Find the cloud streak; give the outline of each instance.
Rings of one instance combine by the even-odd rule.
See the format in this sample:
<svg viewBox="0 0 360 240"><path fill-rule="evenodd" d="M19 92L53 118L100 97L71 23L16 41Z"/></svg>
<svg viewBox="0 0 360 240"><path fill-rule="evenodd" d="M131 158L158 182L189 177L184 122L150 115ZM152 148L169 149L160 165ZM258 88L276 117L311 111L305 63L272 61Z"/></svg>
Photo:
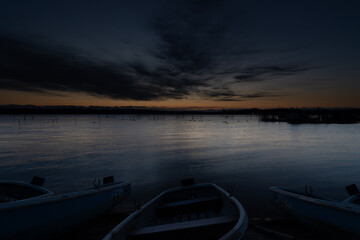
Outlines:
<svg viewBox="0 0 360 240"><path fill-rule="evenodd" d="M151 20L151 28L160 41L151 52L143 52L158 60L155 63L146 63L140 59L115 63L80 57L76 50L46 46L23 39L0 35L0 88L4 89L35 92L44 94L50 91L85 92L91 95L104 96L115 99L147 101L156 101L170 99L182 99L195 95L205 99L210 99L218 101L240 101L265 97L279 97L279 94L260 92L244 94L239 84L258 82L296 74L309 70L305 67L273 64L267 65L258 65L243 67L234 60L234 56L240 59L250 55L262 53L257 50L249 50L239 49L229 52L227 47L234 43L228 41L228 36L232 34L232 16L228 13L229 7L225 1L179 1L176 10L168 6Z"/></svg>
<svg viewBox="0 0 360 240"><path fill-rule="evenodd" d="M312 68L308 68L295 66L254 66L254 67L243 69L239 75L235 75L234 78L238 83L255 82L259 82L284 76L288 76L297 74L306 71L310 70Z"/></svg>
<svg viewBox="0 0 360 240"><path fill-rule="evenodd" d="M113 98L124 99L147 100L153 100L165 98L173 98L180 94L167 89L168 86L161 86L146 79L155 79L157 73L150 73L137 64L125 65L116 65L108 63L100 63L81 58L67 52L60 52L51 48L47 48L34 44L7 37L0 36L0 78L1 88L5 89L38 92L43 92L47 90L64 91L74 91L85 92L95 95L101 95Z"/></svg>

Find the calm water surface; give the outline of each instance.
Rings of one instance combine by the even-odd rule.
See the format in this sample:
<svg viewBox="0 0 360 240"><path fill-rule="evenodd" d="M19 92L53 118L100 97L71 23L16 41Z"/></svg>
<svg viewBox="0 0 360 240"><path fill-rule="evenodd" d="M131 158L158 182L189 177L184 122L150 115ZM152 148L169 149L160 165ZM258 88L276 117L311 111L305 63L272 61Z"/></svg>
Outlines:
<svg viewBox="0 0 360 240"><path fill-rule="evenodd" d="M268 216L281 214L268 202L268 188L273 185L293 186L302 190L306 184L311 184L316 193L339 199L346 198L345 185L359 182L360 158L360 124L341 125L337 124L305 124L293 125L285 123L260 123L256 117L246 116L145 116L141 117L125 115L26 115L0 115L0 179L10 179L28 181L35 175L46 177L45 186L59 193L74 191L91 187L94 178L114 175L117 180L126 179L133 183L133 195L130 201L140 199L145 202L167 188L178 185L180 178L195 177L198 182L213 182L227 189L232 186L234 193L247 209L250 216Z"/></svg>

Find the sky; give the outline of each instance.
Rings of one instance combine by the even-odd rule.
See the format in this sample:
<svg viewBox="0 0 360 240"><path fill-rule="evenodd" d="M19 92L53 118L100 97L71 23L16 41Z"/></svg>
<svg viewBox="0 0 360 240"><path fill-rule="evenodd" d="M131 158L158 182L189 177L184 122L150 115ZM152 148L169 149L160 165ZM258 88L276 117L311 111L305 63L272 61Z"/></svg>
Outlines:
<svg viewBox="0 0 360 240"><path fill-rule="evenodd" d="M146 107L215 109L232 108L322 107L360 107L360 1L258 0L160 0L54 1L30 1L6 0L0 2L0 105L15 104L97 106L142 106Z"/></svg>

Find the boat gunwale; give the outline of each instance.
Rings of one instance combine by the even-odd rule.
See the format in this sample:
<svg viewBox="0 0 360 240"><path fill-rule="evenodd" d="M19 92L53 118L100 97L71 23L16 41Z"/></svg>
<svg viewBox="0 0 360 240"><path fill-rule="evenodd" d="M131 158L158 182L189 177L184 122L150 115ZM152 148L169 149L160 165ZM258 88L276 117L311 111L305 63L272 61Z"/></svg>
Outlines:
<svg viewBox="0 0 360 240"><path fill-rule="evenodd" d="M235 204L239 212L238 220L234 227L228 231L228 232L218 240L225 239L235 233L242 226L245 221L246 214L245 210L237 199L217 185L212 183L200 183L196 184L187 186L181 186L169 189L162 192L154 198L145 204L139 209L135 211L111 230L102 240L112 240L115 235L124 227L131 222L134 218L138 216L144 211L151 205L157 201L166 194L180 190L189 189L196 187L196 188L207 187L213 187L228 197L231 202ZM243 235L245 231L241 234Z"/></svg>
<svg viewBox="0 0 360 240"><path fill-rule="evenodd" d="M234 227L229 230L226 234L222 236L219 240L223 240L227 239L239 230L242 226L244 227L244 231L242 232L241 233L241 238L244 234L248 224L247 221L245 221L247 217L246 211L245 210L239 201L232 195L221 188L215 184L212 185L216 188L229 198L230 201L235 205L239 212L239 215L238 220ZM246 226L244 224L245 222Z"/></svg>
<svg viewBox="0 0 360 240"><path fill-rule="evenodd" d="M44 204L60 202L64 200L69 200L83 197L98 194L96 193L109 191L129 185L131 185L131 183L127 181L121 181L113 183L102 185L98 187L91 188L89 189L76 192L68 193L57 195L52 195L44 197L24 199L11 202L1 203L0 206L0 212L10 210L16 208L22 208L26 207L39 205Z"/></svg>
<svg viewBox="0 0 360 240"><path fill-rule="evenodd" d="M272 186L271 188L270 186L270 191L274 192L281 195L306 202L326 207L348 212L355 214L359 214L360 216L360 205L349 202L340 201L331 199L326 199L316 198L316 194L315 196L308 195L310 196L303 195L295 192L300 192L294 189L283 187Z"/></svg>

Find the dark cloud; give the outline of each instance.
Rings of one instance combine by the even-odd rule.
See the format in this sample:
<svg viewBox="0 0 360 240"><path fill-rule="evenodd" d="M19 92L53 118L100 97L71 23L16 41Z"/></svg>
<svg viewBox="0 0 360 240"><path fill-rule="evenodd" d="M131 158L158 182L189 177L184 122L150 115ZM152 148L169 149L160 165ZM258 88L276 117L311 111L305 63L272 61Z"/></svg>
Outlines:
<svg viewBox="0 0 360 240"><path fill-rule="evenodd" d="M275 93L263 92L255 92L257 93L243 94L241 96L242 98L247 99L263 98L267 98L280 97L286 96L286 94Z"/></svg>
<svg viewBox="0 0 360 240"><path fill-rule="evenodd" d="M356 90L359 86L358 82L360 57L360 31L356 31L360 21L357 11L360 3L342 4L332 2L324 5L322 1L279 1L193 0L113 1L84 3L75 1L64 1L32 2L21 0L0 2L0 47L0 88L44 94L63 94L68 97L67 92L79 92L116 99L153 101L171 99L191 99L195 96L203 99L222 101L238 101L256 99L282 98L280 93L290 93L298 95L293 100L321 94L332 96L334 92L343 91L339 96L348 95L356 99Z"/></svg>
<svg viewBox="0 0 360 240"><path fill-rule="evenodd" d="M217 100L224 99L228 99L227 101L231 99L235 99L234 100L238 97L238 94L235 92L226 88L220 89L216 87L213 87L215 88L198 91L198 95L202 96L204 98L212 99Z"/></svg>
<svg viewBox="0 0 360 240"><path fill-rule="evenodd" d="M238 83L253 82L258 82L266 80L271 79L277 78L283 76L287 76L297 74L306 71L310 70L310 68L307 68L295 66L280 66L282 67L276 66L254 66L254 67L243 69L241 74L234 76L234 77Z"/></svg>
<svg viewBox="0 0 360 240"><path fill-rule="evenodd" d="M260 98L273 98L286 96L287 95L278 93L262 92L256 92L254 93L241 94L239 93L225 93L227 94L221 93L211 93L207 96L212 96L217 101L243 101Z"/></svg>
<svg viewBox="0 0 360 240"><path fill-rule="evenodd" d="M221 43L221 39L226 31L228 22L226 17L218 18L218 16L222 11L223 2L219 1L209 1L205 3L202 1L181 1L176 10L170 9L168 13L156 17L153 22L153 26L161 41L155 54L160 59L166 63L167 67L175 71L199 76L204 74L216 66L215 60L219 50L217 46Z"/></svg>
<svg viewBox="0 0 360 240"><path fill-rule="evenodd" d="M39 45L4 36L0 36L0 88L5 89L38 92L46 92L46 90L73 91L86 92L90 94L107 96L113 98L126 99L149 100L178 97L184 93L167 89L168 86L159 85L161 81L156 82L151 80L156 78L156 73L151 73L138 64L123 65L116 65L108 63L101 63L82 58L65 51L58 51L52 48L39 46ZM165 80L166 76L161 78Z"/></svg>
<svg viewBox="0 0 360 240"><path fill-rule="evenodd" d="M174 4L177 8L167 5L151 20L151 27L159 41L155 48L143 54L154 58L156 63L151 63L138 59L113 63L85 57L76 50L41 44L22 39L0 35L0 88L5 89L36 92L50 94L49 91L85 92L92 95L104 96L116 99L149 100L180 99L192 95L199 95L203 98L224 101L238 101L247 99L278 96L266 93L242 94L242 89L234 88L234 84L267 80L284 76L296 74L309 69L297 66L267 65L244 67L239 64L240 59L245 58L250 55L255 56L263 51L256 48L234 47L234 42L229 41L229 35L234 34L233 16L231 12L231 2L225 1L179 1Z"/></svg>
<svg viewBox="0 0 360 240"><path fill-rule="evenodd" d="M252 81L261 81L288 75L293 75L310 69L297 66L267 65L248 67L242 67L239 63L242 59L263 53L267 50L254 47L250 48L229 40L228 36L231 35L232 39L238 39L237 33L233 31L236 28L242 27L242 23L234 20L233 13L239 13L231 8L237 8L238 4L234 6L232 1L204 1L183 1L177 1L181 3L176 10L167 9L167 14L159 16L155 19L153 26L155 31L160 38L161 42L156 50L158 50L153 52L154 56L161 60L168 71L178 76L185 73L187 81L197 83L198 86L206 86L211 88L197 92L205 98L211 98L215 100L237 101L241 98L252 98L240 94L232 88L231 84ZM229 83L222 80L229 77L234 79ZM267 94L268 98L273 95Z"/></svg>

